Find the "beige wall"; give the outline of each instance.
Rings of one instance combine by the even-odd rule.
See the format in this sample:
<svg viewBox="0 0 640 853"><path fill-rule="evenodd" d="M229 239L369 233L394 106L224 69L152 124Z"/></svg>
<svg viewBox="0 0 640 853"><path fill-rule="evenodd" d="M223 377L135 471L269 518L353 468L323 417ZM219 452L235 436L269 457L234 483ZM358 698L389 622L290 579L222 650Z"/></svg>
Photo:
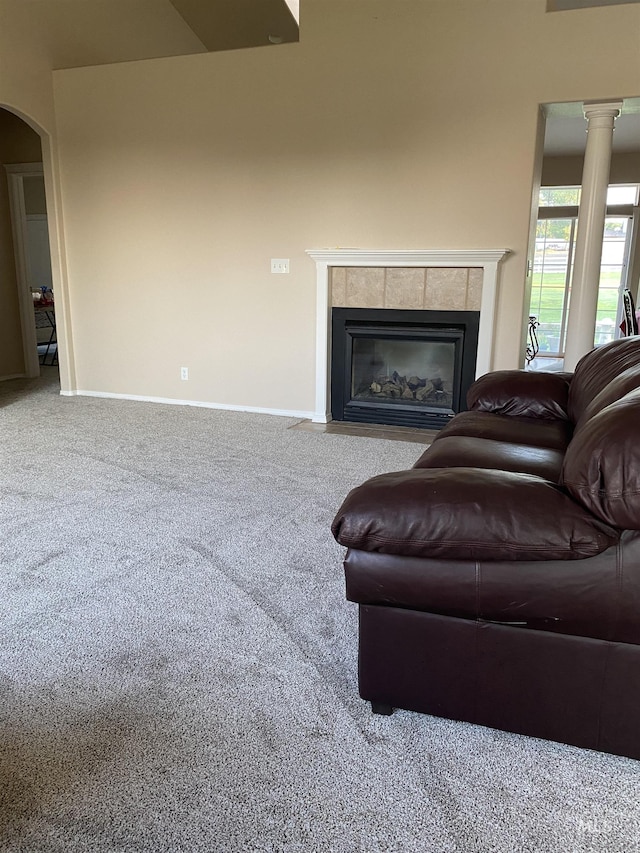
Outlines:
<svg viewBox="0 0 640 853"><path fill-rule="evenodd" d="M0 162L26 162L43 160L49 201L49 220L56 232L52 244L54 284L58 285L55 292L63 292L64 271L58 235L62 222L59 209L59 188L55 142L55 126L52 71L53 59L48 43L46 28L34 26L34 14L37 21L39 11L30 3L3 3L0 10L0 107L24 119L35 132L5 116L2 120L10 123L12 130L7 134L0 129ZM0 175L0 262L3 282L0 294L0 377L23 371L22 342L14 337L18 332L13 247L9 245L10 233L7 229L6 186ZM73 382L72 361L65 351L61 357L65 382L68 388ZM57 326L65 328L65 310L60 310ZM42 152L38 141L38 133L42 136Z"/></svg>
<svg viewBox="0 0 640 853"><path fill-rule="evenodd" d="M3 3L0 12L0 106L9 108L46 130L51 131L54 126L54 115L52 91L51 58L42 35L33 27L32 10L29 3Z"/></svg>
<svg viewBox="0 0 640 853"><path fill-rule="evenodd" d="M314 408L315 344L315 265L304 253L307 248L349 246L380 249L511 248L513 253L502 267L494 367L519 366L527 252L539 103L640 95L640 65L637 54L640 7L629 5L562 15L545 15L545 0L447 0L325 0L303 4L300 44L55 72L54 81L78 389L302 411ZM291 275L270 275L269 258L291 258ZM180 366L189 366L190 382L179 381Z"/></svg>
<svg viewBox="0 0 640 853"><path fill-rule="evenodd" d="M582 173L584 158L581 154L580 156L562 156L545 157L543 162L542 181L543 186L579 186L582 181ZM610 183L640 183L640 150L636 152L624 152L612 154L610 174Z"/></svg>
<svg viewBox="0 0 640 853"><path fill-rule="evenodd" d="M23 178L23 188L25 211L27 215L46 215L47 211L46 206L46 198L44 180L43 176L29 176Z"/></svg>
<svg viewBox="0 0 640 853"><path fill-rule="evenodd" d="M41 150L40 137L22 120L10 112L0 109L0 377L14 376L24 372L24 363L13 242L7 176L4 166L8 164L41 161Z"/></svg>

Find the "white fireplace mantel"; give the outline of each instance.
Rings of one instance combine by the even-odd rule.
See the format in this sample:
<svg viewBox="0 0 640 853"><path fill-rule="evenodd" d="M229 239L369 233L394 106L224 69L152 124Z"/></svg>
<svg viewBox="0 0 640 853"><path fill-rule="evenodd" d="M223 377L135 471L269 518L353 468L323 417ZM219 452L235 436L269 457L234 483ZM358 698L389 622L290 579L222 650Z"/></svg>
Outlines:
<svg viewBox="0 0 640 853"><path fill-rule="evenodd" d="M492 364L494 326L498 286L498 264L509 253L510 249L458 250L392 250L386 251L349 248L307 250L307 254L315 261L317 274L316 327L316 400L314 422L325 423L331 420L330 405L331 297L329 271L331 267L439 267L483 268L483 278L476 371L476 377L491 370Z"/></svg>

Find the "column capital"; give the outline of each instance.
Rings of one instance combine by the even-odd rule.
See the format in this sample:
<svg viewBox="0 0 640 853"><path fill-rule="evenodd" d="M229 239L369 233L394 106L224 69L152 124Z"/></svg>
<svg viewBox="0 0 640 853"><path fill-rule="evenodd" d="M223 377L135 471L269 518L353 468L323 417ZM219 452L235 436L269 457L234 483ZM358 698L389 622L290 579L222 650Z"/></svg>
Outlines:
<svg viewBox="0 0 640 853"><path fill-rule="evenodd" d="M622 100L617 101L597 102L584 102L583 107L584 115L587 120L596 117L609 117L615 119L620 114L623 104Z"/></svg>

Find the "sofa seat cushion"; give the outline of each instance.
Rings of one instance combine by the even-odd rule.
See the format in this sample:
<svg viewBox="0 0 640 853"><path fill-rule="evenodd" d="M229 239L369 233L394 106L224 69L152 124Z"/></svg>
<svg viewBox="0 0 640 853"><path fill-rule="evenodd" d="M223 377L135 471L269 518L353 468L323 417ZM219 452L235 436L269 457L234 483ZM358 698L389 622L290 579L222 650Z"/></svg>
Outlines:
<svg viewBox="0 0 640 853"><path fill-rule="evenodd" d="M441 469L416 469L385 474L373 478L351 491L343 503L332 525L333 534L341 545L359 550L443 559L532 561L581 559L600 553L619 539L618 532L589 513L557 486L536 476L502 471L460 467Z"/></svg>
<svg viewBox="0 0 640 853"><path fill-rule="evenodd" d="M552 420L527 417L523 418L480 411L465 411L459 413L443 428L438 432L437 440L451 435L467 436L490 439L501 442L506 442L564 451L571 439L573 429L571 423L566 420Z"/></svg>
<svg viewBox="0 0 640 853"><path fill-rule="evenodd" d="M360 604L398 607L466 619L495 622L512 626L631 643L640 643L640 572L620 571L620 566L640 563L640 533L626 531L619 543L586 561L491 561L444 560L349 550L344 563L347 599Z"/></svg>
<svg viewBox="0 0 640 853"><path fill-rule="evenodd" d="M455 435L437 438L415 463L414 468L427 468L438 469L450 467L465 467L494 469L535 475L555 483L558 482L561 473L564 456L562 451L551 448L546 448L470 436L460 436Z"/></svg>

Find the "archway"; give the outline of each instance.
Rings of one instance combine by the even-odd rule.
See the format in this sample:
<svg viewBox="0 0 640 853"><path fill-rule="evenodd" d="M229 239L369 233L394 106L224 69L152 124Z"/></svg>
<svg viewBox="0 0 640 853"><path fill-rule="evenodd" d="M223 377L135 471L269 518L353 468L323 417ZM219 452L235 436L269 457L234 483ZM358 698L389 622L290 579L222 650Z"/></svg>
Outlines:
<svg viewBox="0 0 640 853"><path fill-rule="evenodd" d="M54 195L53 167L50 138L47 133L27 116L11 106L0 104L0 306L0 381L20 377L35 378L44 370L66 389L70 388L68 336L65 332L66 301L62 286L62 272L56 199ZM35 302L32 293L40 293L46 287L47 310L34 310L34 306L44 307ZM55 308L49 301L51 292L55 292Z"/></svg>

